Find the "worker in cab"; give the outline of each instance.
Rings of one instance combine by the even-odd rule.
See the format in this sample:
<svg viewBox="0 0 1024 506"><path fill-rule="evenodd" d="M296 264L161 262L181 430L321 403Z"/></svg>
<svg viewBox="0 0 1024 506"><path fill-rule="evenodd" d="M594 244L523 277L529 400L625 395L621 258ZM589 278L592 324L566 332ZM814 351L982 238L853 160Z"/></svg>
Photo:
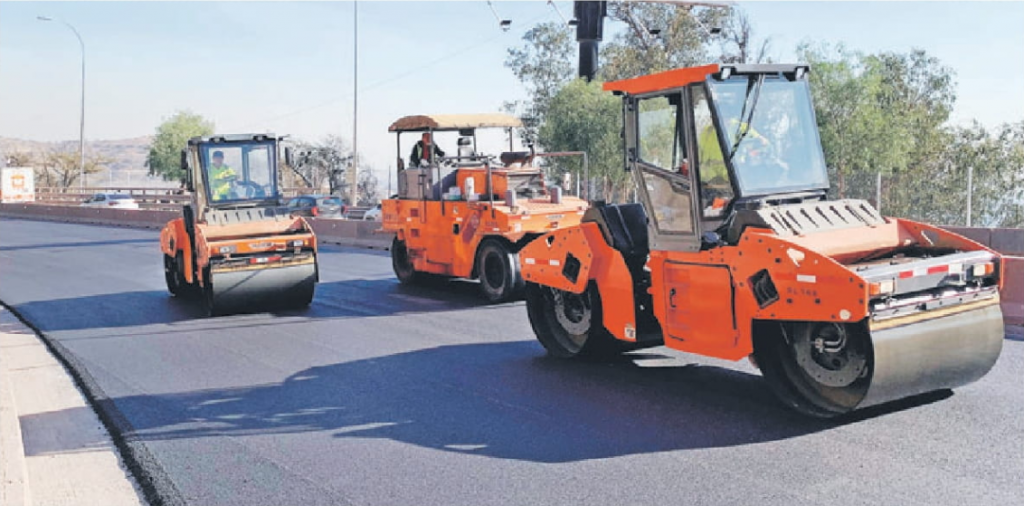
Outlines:
<svg viewBox="0 0 1024 506"><path fill-rule="evenodd" d="M719 185L728 184L729 179L725 161L725 156L718 141L717 134L713 124L708 124L702 131L698 141L700 155L701 177L703 182ZM769 140L750 126L741 143L734 159L742 163L748 156L758 156L762 150L767 150L770 146ZM727 127L740 132L749 127L745 124L741 124L737 119L729 119Z"/></svg>
<svg viewBox="0 0 1024 506"><path fill-rule="evenodd" d="M438 147L433 141L430 133L426 132L422 134L421 140L414 145L410 158L410 167L420 167L421 161L425 161L429 164L435 156L444 157L446 153Z"/></svg>
<svg viewBox="0 0 1024 506"><path fill-rule="evenodd" d="M232 184L237 178L236 174L232 168L224 163L224 156L223 151L213 151L211 164L208 170L212 198L216 201L221 200L227 200L231 198L231 190Z"/></svg>

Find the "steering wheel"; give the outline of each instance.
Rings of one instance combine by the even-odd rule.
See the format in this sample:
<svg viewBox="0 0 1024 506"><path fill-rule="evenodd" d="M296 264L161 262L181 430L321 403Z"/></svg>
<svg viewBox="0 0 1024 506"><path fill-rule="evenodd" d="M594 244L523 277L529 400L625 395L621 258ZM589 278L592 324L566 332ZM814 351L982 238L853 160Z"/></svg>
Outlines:
<svg viewBox="0 0 1024 506"><path fill-rule="evenodd" d="M265 189L260 185L251 181L239 181L237 180L233 182L232 194L233 192L237 198L245 199L260 198L265 196Z"/></svg>

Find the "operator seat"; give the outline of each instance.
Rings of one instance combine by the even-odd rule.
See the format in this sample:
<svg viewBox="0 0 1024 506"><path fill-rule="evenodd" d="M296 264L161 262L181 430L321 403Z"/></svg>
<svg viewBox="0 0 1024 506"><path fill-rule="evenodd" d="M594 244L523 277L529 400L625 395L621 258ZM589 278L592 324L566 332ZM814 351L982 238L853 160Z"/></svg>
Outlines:
<svg viewBox="0 0 1024 506"><path fill-rule="evenodd" d="M471 157L476 156L475 151L472 145L472 139L469 137L460 137L457 142L458 146L458 157ZM459 160L464 162L468 160Z"/></svg>
<svg viewBox="0 0 1024 506"><path fill-rule="evenodd" d="M634 277L641 272L649 254L647 216L642 205L638 203L613 205L596 205L587 210L582 218L582 222L596 222L610 245L617 250L621 252L627 265Z"/></svg>

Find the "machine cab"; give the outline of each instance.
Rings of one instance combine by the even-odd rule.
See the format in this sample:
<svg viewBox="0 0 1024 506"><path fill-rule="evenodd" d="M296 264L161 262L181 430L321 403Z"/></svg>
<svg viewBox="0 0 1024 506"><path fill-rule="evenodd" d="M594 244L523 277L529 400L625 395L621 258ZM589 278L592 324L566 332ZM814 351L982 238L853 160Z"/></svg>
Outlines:
<svg viewBox="0 0 1024 506"><path fill-rule="evenodd" d="M245 207L259 207L278 206L280 198L278 170L278 138L272 134L246 134L203 137L196 137L189 140L189 150L186 159L188 165L199 170L186 170L192 180L199 209L235 209Z"/></svg>
<svg viewBox="0 0 1024 506"><path fill-rule="evenodd" d="M696 251L709 241L706 232L724 233L736 209L778 199L822 199L829 186L807 80L807 67L794 65L707 65L609 83L604 88L623 95L627 170L631 170L648 214L651 248L665 250Z"/></svg>
<svg viewBox="0 0 1024 506"><path fill-rule="evenodd" d="M389 131L396 133L398 190L398 199L431 200L485 200L489 198L504 199L508 190L512 190L528 198L544 192L544 179L542 171L531 166L535 155L531 152L513 152L513 129L523 126L518 117L502 114L463 114L459 115L417 115L400 118L389 127ZM509 150L497 157L480 154L477 133L481 129L503 129L507 136ZM453 137L450 133L457 134L455 144L450 143Z"/></svg>

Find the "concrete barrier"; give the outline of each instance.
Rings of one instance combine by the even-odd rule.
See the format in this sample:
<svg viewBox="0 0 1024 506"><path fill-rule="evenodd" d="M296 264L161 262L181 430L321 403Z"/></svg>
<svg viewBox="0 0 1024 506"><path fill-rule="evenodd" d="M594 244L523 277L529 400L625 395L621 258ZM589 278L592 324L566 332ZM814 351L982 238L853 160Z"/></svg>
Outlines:
<svg viewBox="0 0 1024 506"><path fill-rule="evenodd" d="M320 242L350 246L378 249L389 249L395 234L378 232L381 227L381 223L377 221L345 220L317 218L306 218L310 223Z"/></svg>
<svg viewBox="0 0 1024 506"><path fill-rule="evenodd" d="M97 208L39 204L0 204L0 216L16 218L137 228L160 229L169 221L182 215L179 211L139 210ZM379 221L365 221L307 218L321 242L331 244L378 249L388 249L394 235L377 233L381 226Z"/></svg>
<svg viewBox="0 0 1024 506"><path fill-rule="evenodd" d="M1005 322L1009 325L1024 325L1024 257L1004 257L1003 265L1004 269L1003 277L1004 285L1001 293L1002 299L1002 308Z"/></svg>
<svg viewBox="0 0 1024 506"><path fill-rule="evenodd" d="M162 228L168 221L180 215L180 212L170 211L97 208L39 204L0 204L0 216L19 218L76 223L97 224L101 225L156 229Z"/></svg>
<svg viewBox="0 0 1024 506"><path fill-rule="evenodd" d="M949 226L951 227L942 227L950 231L971 239L999 252L1004 255L1024 257L1024 228L979 228L957 227Z"/></svg>

